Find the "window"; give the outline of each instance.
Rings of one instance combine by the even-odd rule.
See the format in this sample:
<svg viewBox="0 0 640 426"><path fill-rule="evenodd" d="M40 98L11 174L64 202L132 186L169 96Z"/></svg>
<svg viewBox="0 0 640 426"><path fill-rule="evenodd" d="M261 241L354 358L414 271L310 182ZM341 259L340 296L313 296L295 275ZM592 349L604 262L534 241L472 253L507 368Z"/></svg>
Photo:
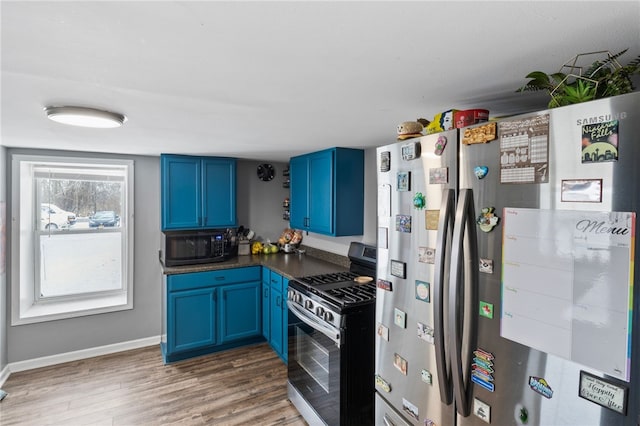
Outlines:
<svg viewBox="0 0 640 426"><path fill-rule="evenodd" d="M12 324L15 325L132 308L133 206L133 161L15 155L12 158L12 214L14 221L12 228Z"/></svg>

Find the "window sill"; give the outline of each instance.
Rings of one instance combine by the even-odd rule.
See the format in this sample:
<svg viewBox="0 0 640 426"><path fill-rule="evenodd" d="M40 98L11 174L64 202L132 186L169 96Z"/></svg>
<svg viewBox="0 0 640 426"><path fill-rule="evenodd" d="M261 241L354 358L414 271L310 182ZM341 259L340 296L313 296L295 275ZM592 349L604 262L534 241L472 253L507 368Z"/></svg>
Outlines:
<svg viewBox="0 0 640 426"><path fill-rule="evenodd" d="M12 326L57 320L118 311L132 309L132 303L127 303L127 293L117 295L98 297L90 299L59 302L52 302L35 304L27 307L22 307L19 317L12 318Z"/></svg>

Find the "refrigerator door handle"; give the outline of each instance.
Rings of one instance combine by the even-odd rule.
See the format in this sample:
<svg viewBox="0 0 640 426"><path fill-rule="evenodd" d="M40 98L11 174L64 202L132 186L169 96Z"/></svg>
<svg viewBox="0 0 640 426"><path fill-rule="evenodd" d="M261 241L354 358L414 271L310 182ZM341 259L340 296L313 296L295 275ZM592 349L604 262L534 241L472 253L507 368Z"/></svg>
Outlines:
<svg viewBox="0 0 640 426"><path fill-rule="evenodd" d="M445 326L445 312L446 276L447 246L451 239L451 232L453 225L454 215L455 193L453 189L444 189L443 192L438 224L438 231L436 242L434 284L433 288L434 294L434 342L437 374L441 401L448 406L453 400L450 364L448 354L446 350L448 342Z"/></svg>
<svg viewBox="0 0 640 426"><path fill-rule="evenodd" d="M471 189L461 189L455 216L455 224L453 232L449 293L448 322L451 348L450 352L451 362L451 371L457 411L463 417L469 416L471 411L471 399L472 385L470 381L470 374L472 355L477 339L477 320L479 264L477 242L477 233L473 199L473 193Z"/></svg>

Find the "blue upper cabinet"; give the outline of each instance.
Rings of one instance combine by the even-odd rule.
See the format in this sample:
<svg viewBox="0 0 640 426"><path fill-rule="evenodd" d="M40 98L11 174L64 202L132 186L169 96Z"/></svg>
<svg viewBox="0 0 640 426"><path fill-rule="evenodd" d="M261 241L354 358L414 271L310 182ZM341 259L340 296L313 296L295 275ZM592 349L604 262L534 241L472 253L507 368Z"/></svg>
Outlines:
<svg viewBox="0 0 640 426"><path fill-rule="evenodd" d="M290 223L291 227L327 235L336 236L363 235L364 191L364 154L363 150L344 148L333 148L326 150L291 158L290 163L291 188Z"/></svg>
<svg viewBox="0 0 640 426"><path fill-rule="evenodd" d="M236 226L236 160L231 158L198 157L162 154L161 159L161 204L162 230L231 227Z"/></svg>

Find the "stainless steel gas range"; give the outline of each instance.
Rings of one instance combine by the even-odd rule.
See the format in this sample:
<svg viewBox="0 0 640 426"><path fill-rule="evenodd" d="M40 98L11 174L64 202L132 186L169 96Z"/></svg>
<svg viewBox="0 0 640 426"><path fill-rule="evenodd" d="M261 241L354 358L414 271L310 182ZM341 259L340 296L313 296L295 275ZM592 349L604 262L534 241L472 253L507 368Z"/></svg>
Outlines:
<svg viewBox="0 0 640 426"><path fill-rule="evenodd" d="M355 242L350 244L349 257L351 264L349 271L297 278L289 282L287 304L289 308L288 349L288 392L289 398L309 424L346 425L373 423L374 398L374 364L376 248Z"/></svg>

